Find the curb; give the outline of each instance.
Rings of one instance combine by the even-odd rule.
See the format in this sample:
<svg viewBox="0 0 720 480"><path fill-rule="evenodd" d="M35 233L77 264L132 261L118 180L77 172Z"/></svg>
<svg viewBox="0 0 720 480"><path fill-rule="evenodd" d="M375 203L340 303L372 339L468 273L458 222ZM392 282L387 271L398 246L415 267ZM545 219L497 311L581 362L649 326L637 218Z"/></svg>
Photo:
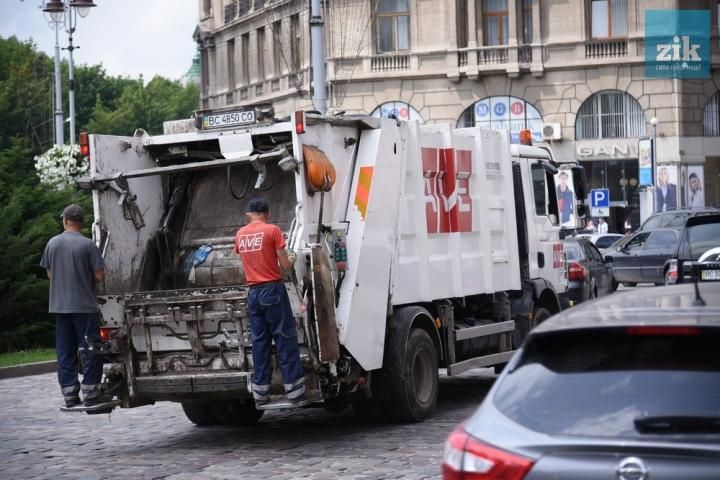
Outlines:
<svg viewBox="0 0 720 480"><path fill-rule="evenodd" d="M0 368L0 380L25 376L43 374L55 372L57 369L57 361L47 361L45 362L38 362L8 367L4 367Z"/></svg>

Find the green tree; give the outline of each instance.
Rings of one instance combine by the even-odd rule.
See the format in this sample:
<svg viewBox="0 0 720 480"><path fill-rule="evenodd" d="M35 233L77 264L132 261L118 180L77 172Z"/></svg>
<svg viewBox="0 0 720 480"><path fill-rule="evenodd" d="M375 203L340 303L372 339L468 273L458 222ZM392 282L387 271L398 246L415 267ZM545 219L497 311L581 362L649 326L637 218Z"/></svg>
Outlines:
<svg viewBox="0 0 720 480"><path fill-rule="evenodd" d="M141 128L151 134L160 134L163 130L163 122L176 119L189 118L192 111L196 109L199 96L199 91L196 85L183 86L177 81L172 81L156 75L147 85L143 85L142 77L137 81L125 85L114 109L109 106L98 97L91 118L88 124L89 131L93 133L124 135L132 135L137 128Z"/></svg>
<svg viewBox="0 0 720 480"><path fill-rule="evenodd" d="M42 186L34 169L34 157L54 144L53 63L48 56L38 51L33 42L0 37L0 136L0 272L0 351L14 350L37 346L52 346L54 337L53 320L47 312L48 298L48 279L39 262L47 241L62 230L60 214L66 205L76 202L92 213L91 197L89 193L70 189L59 191ZM161 133L163 121L188 117L196 106L199 95L197 86L185 87L176 82L157 77L144 86L143 79L109 76L101 65L81 66L76 67L76 118L78 130L88 127L92 133L131 135L136 128L143 128L152 133ZM64 111L68 113L67 98L67 65L63 64Z"/></svg>

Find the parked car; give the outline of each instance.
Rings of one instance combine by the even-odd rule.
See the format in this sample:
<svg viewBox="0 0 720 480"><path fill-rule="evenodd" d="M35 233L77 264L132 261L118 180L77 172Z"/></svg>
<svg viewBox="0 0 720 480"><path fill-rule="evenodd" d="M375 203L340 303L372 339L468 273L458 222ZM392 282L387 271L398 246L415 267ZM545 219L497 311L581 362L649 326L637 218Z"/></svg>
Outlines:
<svg viewBox="0 0 720 480"><path fill-rule="evenodd" d="M695 275L701 281L720 281L720 261L710 253L701 262L700 258L706 253L720 246L720 214L691 217L687 219L675 253L669 261L665 281L670 284L689 280Z"/></svg>
<svg viewBox="0 0 720 480"><path fill-rule="evenodd" d="M665 274L668 268L668 263L675 253L678 244L679 232L674 229L656 229L647 231L640 231L616 243L610 248L605 250L605 260L611 264L615 281L632 287L638 283L653 283L660 285L665 284Z"/></svg>
<svg viewBox="0 0 720 480"><path fill-rule="evenodd" d="M665 228L682 229L687 219L691 217L716 214L720 214L720 209L709 207L682 209L663 212L657 212L651 215L642 225L638 231L642 231L659 228Z"/></svg>
<svg viewBox="0 0 720 480"><path fill-rule="evenodd" d="M568 269L568 291L566 295L571 305L605 295L613 292L615 288L612 267L603 261L603 257L596 246L591 243L587 238L566 237L563 243Z"/></svg>
<svg viewBox="0 0 720 480"><path fill-rule="evenodd" d="M720 355L716 354L720 336L720 282L697 285L702 302L697 299L693 285L686 284L646 289L641 296L636 291L620 292L565 311L550 318L531 331L474 414L452 432L446 440L442 470L444 479L547 479L564 480L618 479L623 480L720 479Z"/></svg>
<svg viewBox="0 0 720 480"><path fill-rule="evenodd" d="M577 237L582 238L586 238L592 243L599 249L604 249L610 246L617 241L625 237L626 236L622 234L612 233L593 233L589 234L587 233L575 235Z"/></svg>

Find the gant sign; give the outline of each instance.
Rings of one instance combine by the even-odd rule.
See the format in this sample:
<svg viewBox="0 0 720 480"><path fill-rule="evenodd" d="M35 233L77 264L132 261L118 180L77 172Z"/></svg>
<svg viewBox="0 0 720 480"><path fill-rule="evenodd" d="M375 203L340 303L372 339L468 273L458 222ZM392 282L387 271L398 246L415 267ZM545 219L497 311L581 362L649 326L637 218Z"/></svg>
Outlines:
<svg viewBox="0 0 720 480"><path fill-rule="evenodd" d="M576 154L578 159L586 160L593 159L628 159L637 158L637 146L635 145L620 143L603 143L594 145L584 144L576 144Z"/></svg>

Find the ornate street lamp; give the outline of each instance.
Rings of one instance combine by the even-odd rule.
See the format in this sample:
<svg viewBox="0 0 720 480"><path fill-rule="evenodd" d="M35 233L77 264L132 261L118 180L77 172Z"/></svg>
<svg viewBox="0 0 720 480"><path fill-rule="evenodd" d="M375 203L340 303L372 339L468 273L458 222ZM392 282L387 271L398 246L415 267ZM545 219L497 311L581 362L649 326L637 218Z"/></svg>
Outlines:
<svg viewBox="0 0 720 480"><path fill-rule="evenodd" d="M60 26L64 28L69 36L69 43L67 49L69 53L69 96L70 118L70 143L74 144L76 139L75 128L75 91L74 72L73 51L79 47L73 46L73 36L77 22L77 16L86 17L92 7L97 5L91 0L70 0L67 4L61 0L48 0L45 4L43 11L49 14L52 20L56 33L55 60L55 69L56 107L55 111L56 121L56 143L60 145L64 144L63 137L61 93L60 68L60 60L58 34Z"/></svg>
<svg viewBox="0 0 720 480"><path fill-rule="evenodd" d="M79 16L85 18L89 14L90 8L97 6L92 0L72 0L69 2L69 6L76 9Z"/></svg>

